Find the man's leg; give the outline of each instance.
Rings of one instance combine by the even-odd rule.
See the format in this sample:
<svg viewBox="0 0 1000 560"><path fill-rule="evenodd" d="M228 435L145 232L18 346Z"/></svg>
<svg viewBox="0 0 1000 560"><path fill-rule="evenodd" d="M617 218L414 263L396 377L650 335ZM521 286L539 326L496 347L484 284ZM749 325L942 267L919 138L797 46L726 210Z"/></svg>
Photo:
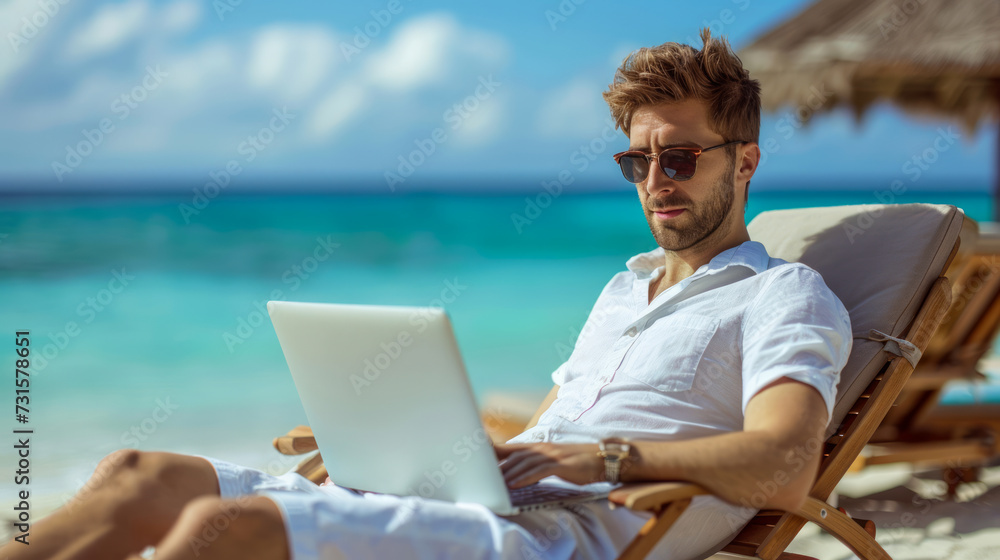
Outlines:
<svg viewBox="0 0 1000 560"><path fill-rule="evenodd" d="M156 546L156 560L223 560L235 558L250 558L262 560L289 560L289 547L280 510L271 499L261 496L245 496L235 499L224 499L208 496L202 496L190 502L184 509L170 531ZM139 555L129 556L128 560L139 560Z"/></svg>
<svg viewBox="0 0 1000 560"><path fill-rule="evenodd" d="M212 465L202 458L163 452L144 452L128 449L111 453L101 461L91 478L69 503L33 525L28 546L12 541L0 549L0 557L16 560L35 560L55 558L69 560L125 558L162 539L191 501L201 496L219 496L218 480Z"/></svg>

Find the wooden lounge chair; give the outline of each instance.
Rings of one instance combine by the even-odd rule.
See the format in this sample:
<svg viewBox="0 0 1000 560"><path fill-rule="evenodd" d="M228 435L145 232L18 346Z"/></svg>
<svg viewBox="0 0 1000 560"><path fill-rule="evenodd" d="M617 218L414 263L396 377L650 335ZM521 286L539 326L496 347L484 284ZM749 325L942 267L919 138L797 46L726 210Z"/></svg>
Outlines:
<svg viewBox="0 0 1000 560"><path fill-rule="evenodd" d="M838 397L816 482L805 505L795 512L761 510L723 550L732 553L769 560L803 558L783 551L808 520L814 522L842 542L861 558L890 558L874 539L874 524L851 518L825 501L868 441L906 383L921 352L949 308L952 293L947 278L941 276L958 251L964 215L953 206L912 204L904 205L866 205L763 212L748 226L752 238L763 243L772 256L803 262L818 270L851 314L855 337L853 349L838 386ZM650 520L618 558L632 560L646 557L695 496L711 493L700 485L684 482L661 482L628 485L611 494L611 502L651 514ZM301 427L274 441L279 451L297 453L316 448L307 428ZM303 462L297 471L318 483L327 476L316 454Z"/></svg>
<svg viewBox="0 0 1000 560"><path fill-rule="evenodd" d="M961 233L962 247L947 273L953 281L952 304L942 323L932 337L914 372L873 437L871 443L853 465L851 470L859 470L867 466L904 462L924 466L942 466L949 495L954 495L958 484L974 480L978 467L1000 454L1000 405L989 404L942 406L939 402L947 384L954 381L980 382L985 378L976 365L990 349L1000 326L1000 231L994 229L978 232L977 224L967 217Z"/></svg>

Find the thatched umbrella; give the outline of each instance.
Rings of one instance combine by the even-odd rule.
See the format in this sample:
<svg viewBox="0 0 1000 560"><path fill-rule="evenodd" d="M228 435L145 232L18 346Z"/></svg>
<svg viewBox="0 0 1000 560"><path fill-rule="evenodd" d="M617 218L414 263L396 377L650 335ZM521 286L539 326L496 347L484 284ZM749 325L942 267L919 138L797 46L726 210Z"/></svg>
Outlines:
<svg viewBox="0 0 1000 560"><path fill-rule="evenodd" d="M808 120L812 114L839 106L850 106L859 120L874 102L888 100L910 113L943 116L959 121L966 132L974 132L981 122L1000 119L1000 0L819 0L762 36L739 53L753 76L761 81L763 109L773 111L785 106L796 107L797 119ZM998 134L997 174L995 192L995 215L1000 216L1000 138Z"/></svg>

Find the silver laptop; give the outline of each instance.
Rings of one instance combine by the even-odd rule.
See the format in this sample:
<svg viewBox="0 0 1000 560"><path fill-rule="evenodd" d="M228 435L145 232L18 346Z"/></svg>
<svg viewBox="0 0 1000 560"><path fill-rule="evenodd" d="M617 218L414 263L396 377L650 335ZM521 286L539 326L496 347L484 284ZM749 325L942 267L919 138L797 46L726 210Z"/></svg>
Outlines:
<svg viewBox="0 0 1000 560"><path fill-rule="evenodd" d="M482 424L448 316L442 309L434 308L309 303L271 301L266 305L307 417L330 476L336 485L352 489L481 504L498 514L505 515L605 498L612 485L604 483L580 486L551 477L511 494L506 486L488 436Z"/></svg>

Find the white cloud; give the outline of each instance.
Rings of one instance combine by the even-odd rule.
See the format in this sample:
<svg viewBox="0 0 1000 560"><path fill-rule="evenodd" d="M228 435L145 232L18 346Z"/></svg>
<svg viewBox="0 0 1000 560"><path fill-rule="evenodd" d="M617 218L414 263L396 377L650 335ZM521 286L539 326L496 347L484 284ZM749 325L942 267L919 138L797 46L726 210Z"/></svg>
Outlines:
<svg viewBox="0 0 1000 560"><path fill-rule="evenodd" d="M280 140L290 147L324 150L344 131L357 126L362 137L367 129L384 131L446 127L457 149L492 141L505 124L506 105L503 96L487 98L459 129L450 129L441 114L447 103L473 95L481 77L491 76L506 85L502 70L508 55L508 44L501 36L465 27L447 13L395 20L380 37L346 64L338 46L342 35L326 24L265 24L246 31L218 32L206 37L179 37L202 22L203 10L194 0L173 0L161 5L148 0L129 0L88 9L78 17L66 17L65 33L50 35L55 52L74 55L51 65L33 65L28 79L1 85L26 101L0 108L0 117L15 129L55 138L53 152L65 142L76 141L81 128L93 129L104 118L111 118L117 127L113 137L94 154L95 168L121 154L175 157L182 153L188 162L231 156L241 137L265 123L274 106L302 116ZM112 102L141 85L148 64L165 72L164 81L122 120L111 109ZM26 0L16 14L3 4L0 15L28 14L37 0ZM8 59L0 56L0 80ZM127 52L137 56L97 56Z"/></svg>
<svg viewBox="0 0 1000 560"><path fill-rule="evenodd" d="M367 104L368 95L364 88L357 84L349 83L338 88L318 103L309 122L310 132L314 138L327 136L360 112Z"/></svg>
<svg viewBox="0 0 1000 560"><path fill-rule="evenodd" d="M194 0L177 0L164 8L161 13L159 19L164 29L171 32L181 32L188 31L200 22L202 13L201 5Z"/></svg>
<svg viewBox="0 0 1000 560"><path fill-rule="evenodd" d="M496 35L462 27L450 14L429 14L400 23L386 45L380 49L374 45L359 55L364 61L359 71L349 64L344 69L350 73L341 79L349 86L339 86L319 103L315 110L310 128L314 141L325 140L371 106L381 103L390 106L403 95L422 89L446 89L461 99L473 92L465 90L470 85L476 86L480 77L496 69L506 61L508 48L506 41ZM491 138L501 118L501 103L491 100L484 103L481 115L470 117L462 127L468 129L462 133L469 141L482 142Z"/></svg>
<svg viewBox="0 0 1000 560"><path fill-rule="evenodd" d="M270 28L257 33L252 45L249 66L249 78L253 84L261 87L270 86L278 82L286 61L290 56L290 45L286 31L279 28Z"/></svg>
<svg viewBox="0 0 1000 560"><path fill-rule="evenodd" d="M67 47L69 57L76 59L81 59L110 51L120 46L143 30L150 14L150 6L146 0L131 0L122 4L106 5L102 6L93 17L70 37Z"/></svg>
<svg viewBox="0 0 1000 560"><path fill-rule="evenodd" d="M88 75L81 78L65 96L55 99L43 99L29 105L23 105L15 112L6 117L8 125L15 129L26 131L36 131L45 130L68 124L80 123L93 127L103 118L109 116L110 106L115 96L120 95L128 89L125 82L102 73Z"/></svg>
<svg viewBox="0 0 1000 560"><path fill-rule="evenodd" d="M390 89L405 90L420 86L441 78L444 73L446 56L458 33L458 25L449 15L431 15L409 20L402 25L387 46L380 52L372 53L366 60L367 76L371 83Z"/></svg>
<svg viewBox="0 0 1000 560"><path fill-rule="evenodd" d="M481 101L476 107L475 111L470 112L468 117L455 129L454 136L456 146L463 149L477 147L487 144L502 132L506 112L508 95L501 93L491 96Z"/></svg>
<svg viewBox="0 0 1000 560"><path fill-rule="evenodd" d="M153 126L119 126L114 133L107 138L108 149L123 154L132 154L141 155L150 154L171 147L170 136L172 132L168 122Z"/></svg>
<svg viewBox="0 0 1000 560"><path fill-rule="evenodd" d="M639 46L632 44L621 44L612 49L611 54L608 60L608 64L612 70L617 69L622 63L627 56L640 48Z"/></svg>
<svg viewBox="0 0 1000 560"><path fill-rule="evenodd" d="M473 61L477 64L492 64L504 62L507 55L507 45L504 40L493 34L463 28L450 14L430 14L405 21L382 50L367 55L365 71L367 81L376 86L395 91L407 91L433 83L446 77L451 69L465 61Z"/></svg>
<svg viewBox="0 0 1000 560"><path fill-rule="evenodd" d="M55 3L59 10L51 16L40 7L36 0L14 0L0 3L0 29L4 43L0 48L4 51L0 59L0 90L5 85L6 79L30 61L40 45L53 36L52 28L56 26L53 21L64 17L64 13L69 11L69 7Z"/></svg>
<svg viewBox="0 0 1000 560"><path fill-rule="evenodd" d="M251 84L259 88L275 92L284 100L294 102L299 101L315 92L337 65L338 57L336 38L327 28L316 26L307 27L303 26L273 25L256 32L252 42L248 64L248 77Z"/></svg>
<svg viewBox="0 0 1000 560"><path fill-rule="evenodd" d="M575 137L592 135L600 131L608 119L608 107L604 102L601 94L606 88L606 84L583 78L577 78L563 87L557 88L547 95L541 105L537 119L538 131L541 135L552 137L571 136Z"/></svg>
<svg viewBox="0 0 1000 560"><path fill-rule="evenodd" d="M220 40L211 40L181 54L172 56L163 63L163 70L169 74L164 83L166 89L173 90L180 93L191 94L199 93L208 96L220 93L213 88L220 83L234 83L236 78L237 52L238 48L228 42Z"/></svg>

